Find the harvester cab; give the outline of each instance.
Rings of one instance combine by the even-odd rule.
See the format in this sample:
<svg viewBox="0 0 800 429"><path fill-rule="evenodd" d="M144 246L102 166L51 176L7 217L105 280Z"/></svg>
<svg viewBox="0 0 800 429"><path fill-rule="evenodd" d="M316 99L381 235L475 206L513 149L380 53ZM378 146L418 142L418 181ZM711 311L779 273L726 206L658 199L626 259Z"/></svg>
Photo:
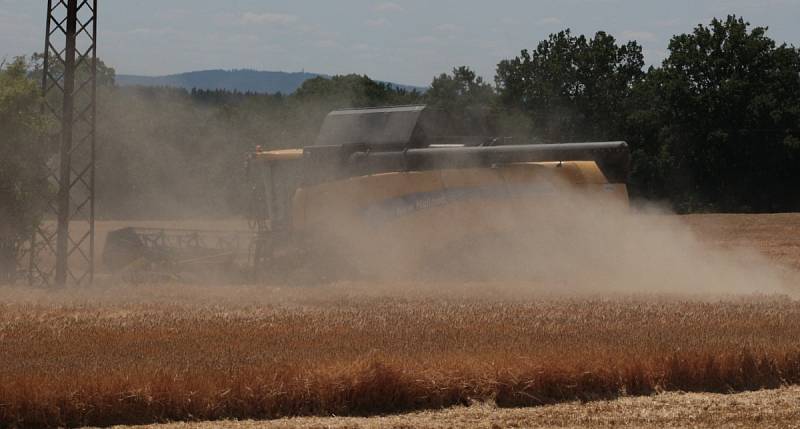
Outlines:
<svg viewBox="0 0 800 429"><path fill-rule="evenodd" d="M502 235L509 226L493 225L490 220L503 211L519 214L522 206L539 204L555 192L556 181L567 182L588 192L602 193L627 203L626 181L629 169L629 152L626 142L535 144L492 135L485 120L452 116L421 105L395 107L337 110L327 116L314 144L300 149L258 150L249 156L248 173L253 192L250 222L257 235L254 260L257 272L270 273L295 269L300 264L314 266L316 271L334 273L346 266L363 273L364 265L376 265L376 259L390 260L392 265L414 265L420 260L434 261L452 257L455 249L469 247L476 235Z"/></svg>

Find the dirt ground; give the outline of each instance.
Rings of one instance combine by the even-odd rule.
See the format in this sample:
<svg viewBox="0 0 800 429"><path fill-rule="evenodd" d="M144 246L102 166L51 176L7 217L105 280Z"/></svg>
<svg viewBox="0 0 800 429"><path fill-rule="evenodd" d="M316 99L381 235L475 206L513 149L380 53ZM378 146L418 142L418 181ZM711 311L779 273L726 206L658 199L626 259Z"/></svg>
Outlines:
<svg viewBox="0 0 800 429"><path fill-rule="evenodd" d="M762 214L758 215L736 214L690 215L680 217L703 241L727 248L742 248L755 249L766 255L771 259L800 270L800 213L791 213L787 214ZM237 219L206 221L199 220L153 221L98 221L96 229L98 245L100 252L105 244L107 234L114 230L126 227L192 229L226 231L248 231L247 222ZM76 222L75 227L78 233L83 225Z"/></svg>
<svg viewBox="0 0 800 429"><path fill-rule="evenodd" d="M773 260L800 270L800 214L776 214L754 215L724 214L712 215L690 215L681 217L704 241L728 248L735 247L756 249Z"/></svg>
<svg viewBox="0 0 800 429"><path fill-rule="evenodd" d="M518 427L565 428L605 428L618 427L641 428L709 428L800 427L800 388L792 387L783 389L730 395L669 393L650 397L627 398L586 403L573 403L522 409L503 409L487 404L482 404L439 411L370 418L299 418L264 422L244 421L238 422L188 423L148 426L153 429L197 429L314 428L450 428L462 427L483 428Z"/></svg>

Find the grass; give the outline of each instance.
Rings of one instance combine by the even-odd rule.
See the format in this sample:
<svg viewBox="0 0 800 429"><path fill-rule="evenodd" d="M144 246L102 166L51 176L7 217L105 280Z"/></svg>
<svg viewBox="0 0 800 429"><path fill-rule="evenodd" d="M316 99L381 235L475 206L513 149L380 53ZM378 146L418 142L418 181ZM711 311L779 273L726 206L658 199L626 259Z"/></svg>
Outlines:
<svg viewBox="0 0 800 429"><path fill-rule="evenodd" d="M408 286L375 290L369 285L345 284L322 289L265 289L238 287L188 287L179 285L72 292L56 295L14 290L3 290L7 302L0 309L0 427L102 426L190 420L261 419L309 415L375 415L492 401L501 407L533 406L577 400L586 401L666 391L731 392L800 384L800 303L784 297L727 298L663 296L568 297L523 292L504 286Z"/></svg>

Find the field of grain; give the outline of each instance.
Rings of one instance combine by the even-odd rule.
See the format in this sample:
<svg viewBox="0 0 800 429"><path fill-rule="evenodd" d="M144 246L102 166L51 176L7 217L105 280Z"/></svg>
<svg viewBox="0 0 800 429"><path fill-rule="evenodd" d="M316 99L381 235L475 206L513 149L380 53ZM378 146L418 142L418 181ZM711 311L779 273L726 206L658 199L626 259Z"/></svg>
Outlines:
<svg viewBox="0 0 800 429"><path fill-rule="evenodd" d="M666 293L562 293L543 283L477 283L398 284L346 283L310 288L257 286L164 284L146 285L99 284L91 288L50 293L19 288L0 289L0 427L38 427L129 424L230 419L273 419L292 416L367 416L488 403L507 408L603 400L672 391L727 393L800 384L800 304L790 288L785 294L745 295ZM714 247L725 248L744 246L755 248L784 266L795 266L800 258L799 215L782 215L775 217L693 217L683 219Z"/></svg>

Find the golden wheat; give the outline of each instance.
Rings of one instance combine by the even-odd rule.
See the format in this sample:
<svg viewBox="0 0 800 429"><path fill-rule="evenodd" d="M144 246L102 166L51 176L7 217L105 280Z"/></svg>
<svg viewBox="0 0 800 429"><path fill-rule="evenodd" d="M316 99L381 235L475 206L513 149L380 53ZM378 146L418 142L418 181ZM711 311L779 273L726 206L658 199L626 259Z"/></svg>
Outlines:
<svg viewBox="0 0 800 429"><path fill-rule="evenodd" d="M40 296L0 307L0 426L36 427L126 424L182 420L266 418L301 415L362 415L444 407L491 399L501 406L524 406L652 393L660 390L737 391L800 383L800 303L781 297L724 298L637 297L595 298L565 297L537 298L466 293L456 299L446 291L425 295L364 294L357 286L341 286L328 290L263 290L261 301L246 304L253 288L223 288L231 299L192 300L175 297L201 295L212 288L184 291L175 286L138 290L137 295L154 295L153 300L128 301L115 297L89 304L79 296L66 304L52 304Z"/></svg>

